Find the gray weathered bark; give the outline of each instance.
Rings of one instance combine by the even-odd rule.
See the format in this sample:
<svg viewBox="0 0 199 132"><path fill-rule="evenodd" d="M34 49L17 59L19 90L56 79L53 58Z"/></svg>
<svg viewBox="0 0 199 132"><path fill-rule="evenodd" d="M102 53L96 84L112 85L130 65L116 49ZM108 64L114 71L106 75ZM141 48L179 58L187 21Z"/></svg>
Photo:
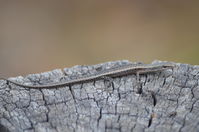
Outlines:
<svg viewBox="0 0 199 132"><path fill-rule="evenodd" d="M80 84L76 84L69 87L50 89L44 89L40 90L23 88L12 84L6 84L6 81L0 81L0 131L21 132L51 132L74 131L83 132L98 131L102 132L107 131L130 131L139 132L144 131L149 132L153 131L162 132L180 131L185 132L195 132L199 131L199 66L193 66L186 64L179 64L179 62L174 70L167 70L162 73L141 75L141 83L143 91L141 95L136 93L136 79L135 75L130 75L119 78L115 78L113 81L113 85L107 88L106 82L102 80ZM90 66L77 66L70 68L65 68L63 71L59 69L49 72L39 74L29 75L24 78L22 77L10 78L16 81L26 84L47 84L53 82L59 83L64 76L71 78L78 76L82 76L86 74L90 74L116 66L128 64L132 62L124 61L118 61ZM157 61L152 63L159 63Z"/></svg>

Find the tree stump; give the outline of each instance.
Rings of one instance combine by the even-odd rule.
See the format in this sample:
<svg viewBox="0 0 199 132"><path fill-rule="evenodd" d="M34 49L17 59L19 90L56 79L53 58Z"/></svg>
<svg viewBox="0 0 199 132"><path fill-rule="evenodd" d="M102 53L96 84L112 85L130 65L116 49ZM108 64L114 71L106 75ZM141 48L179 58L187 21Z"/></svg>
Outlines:
<svg viewBox="0 0 199 132"><path fill-rule="evenodd" d="M171 70L166 70L161 72L145 74L140 76L140 80L142 89L142 94L138 94L136 90L136 74L115 78L110 86L107 87L106 81L102 80L92 81L87 83L75 84L74 85L51 89L31 89L20 87L2 80L0 82L0 131L11 132L72 132L107 132L111 131L118 132L122 131L123 132L131 131L136 132L150 132L154 131L161 132L199 132L199 66L193 66L186 64L174 63L178 66ZM38 85L49 84L53 82L59 83L64 80L91 74L107 69L131 63L133 63L128 61L116 61L90 66L75 66L71 68L59 69L39 74L34 74L24 77L8 78L27 85ZM155 61L152 63L160 63L160 61Z"/></svg>

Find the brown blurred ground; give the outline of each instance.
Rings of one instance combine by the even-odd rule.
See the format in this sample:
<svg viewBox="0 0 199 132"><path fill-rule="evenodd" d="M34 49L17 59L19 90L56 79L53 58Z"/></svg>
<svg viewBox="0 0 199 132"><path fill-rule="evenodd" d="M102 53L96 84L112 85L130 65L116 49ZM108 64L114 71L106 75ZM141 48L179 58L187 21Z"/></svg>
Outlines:
<svg viewBox="0 0 199 132"><path fill-rule="evenodd" d="M199 64L199 7L199 1L176 0L158 1L160 0L128 1L86 0L87 1L57 0L39 1L35 0L23 1L8 1L0 0L0 76L6 76L4 77L23 75L42 72L58 68L69 67L74 65L93 64L99 63L107 61L126 59L133 61L142 61L148 63L156 59L195 64Z"/></svg>

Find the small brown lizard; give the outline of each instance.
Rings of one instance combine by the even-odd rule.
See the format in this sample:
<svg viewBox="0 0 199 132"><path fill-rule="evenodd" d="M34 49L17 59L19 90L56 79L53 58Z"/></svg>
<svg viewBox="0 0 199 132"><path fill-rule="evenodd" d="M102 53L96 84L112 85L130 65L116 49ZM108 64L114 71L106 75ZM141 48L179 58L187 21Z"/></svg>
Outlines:
<svg viewBox="0 0 199 132"><path fill-rule="evenodd" d="M70 80L65 82L43 85L29 85L21 84L17 82L4 78L0 78L0 79L5 80L10 83L14 84L21 87L35 89L47 89L60 87L67 86L74 84L87 82L90 81L102 79L107 77L108 78L113 78L122 76L132 74L136 74L137 78L138 81L139 79L139 75L142 74L153 73L158 72L169 69L173 69L175 66L174 64L170 63L161 63L157 64L149 64L135 65L131 64L115 68L107 70L91 75L85 76L75 79Z"/></svg>

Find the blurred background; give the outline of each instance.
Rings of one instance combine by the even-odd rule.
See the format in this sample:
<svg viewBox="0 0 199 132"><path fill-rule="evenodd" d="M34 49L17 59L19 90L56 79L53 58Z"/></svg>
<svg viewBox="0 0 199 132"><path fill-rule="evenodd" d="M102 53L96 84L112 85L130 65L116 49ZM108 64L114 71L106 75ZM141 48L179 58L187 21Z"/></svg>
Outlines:
<svg viewBox="0 0 199 132"><path fill-rule="evenodd" d="M20 0L12 1L0 0L0 76L6 77L24 75L43 72L59 68L70 67L76 65L88 65L100 63L108 61L121 60L140 61L148 63L156 59L193 64L199 64L199 1L183 0L167 0L163 1L157 0L137 0L133 1L123 0L47 0Z"/></svg>

